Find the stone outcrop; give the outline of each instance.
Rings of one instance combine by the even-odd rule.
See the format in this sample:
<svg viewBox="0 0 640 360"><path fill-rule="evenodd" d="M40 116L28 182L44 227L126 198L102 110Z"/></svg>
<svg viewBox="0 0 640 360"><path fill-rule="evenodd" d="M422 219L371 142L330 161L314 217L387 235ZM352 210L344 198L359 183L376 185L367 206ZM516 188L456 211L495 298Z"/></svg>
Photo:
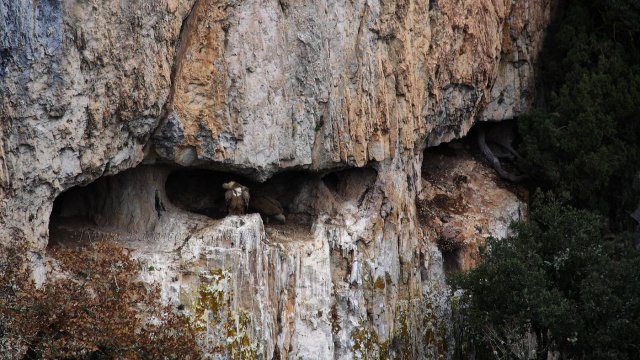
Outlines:
<svg viewBox="0 0 640 360"><path fill-rule="evenodd" d="M509 226L512 221L523 220L527 213L527 190L500 179L492 168L479 155L475 158L460 142L451 142L447 148L434 151L427 150L423 161L430 166L423 169L422 187L417 197L417 205L418 217L429 238L436 242L443 254L445 262L445 269L450 271L467 270L473 268L480 261L479 248L484 247L489 237L500 239L509 235Z"/></svg>
<svg viewBox="0 0 640 360"><path fill-rule="evenodd" d="M0 183L0 219L3 239L18 234L34 243L34 248L44 249L47 239L48 219L55 196L73 186L87 183L101 176L115 173L136 166L144 157L144 147L160 119L162 107L166 101L171 81L170 76L183 18L187 15L191 4L167 0L159 6L147 2L93 1L7 1L0 2L0 51L1 57L0 124L2 131Z"/></svg>
<svg viewBox="0 0 640 360"><path fill-rule="evenodd" d="M193 317L204 352L214 356L271 358L275 352L286 358L343 358L399 355L422 358L446 356L447 336L447 309L439 251L427 241L416 242L420 229L402 212L394 210L386 194L406 188L405 179L388 178L380 181L381 174L372 169L345 170L322 177L314 173L296 177L300 184L287 208L287 225L271 224L264 226L258 214L213 219L187 212L172 204L164 186L167 178L175 168L153 165L146 165L101 179L85 188L75 188L64 194L57 203L52 220L52 246L76 246L85 241L112 240L128 249L143 265L143 280L160 285L163 301L185 311ZM56 267L48 258L44 264L47 272Z"/></svg>
<svg viewBox="0 0 640 360"><path fill-rule="evenodd" d="M142 275L162 285L163 301L184 305L194 319L203 321L203 348L246 352L262 358L343 358L403 355L414 358L447 357L447 307L441 254L418 222L415 201L421 187L422 149L464 136L476 120L506 120L524 111L532 99L533 68L553 1L443 1L345 2L169 0L153 2L0 0L0 242L27 242L32 252L34 275L38 283L46 280L46 250L54 201L63 191L97 180L98 195L82 205L68 196L67 216L79 205L92 215L94 233L112 233L138 257L159 269ZM213 220L181 210L167 199L163 182L175 165L230 171L261 182L286 169L314 171L302 180L286 211L310 218L308 230L265 228L257 215ZM233 326L250 344L249 348L223 347L223 326ZM334 174L331 182L320 175L346 168L364 168ZM78 228L62 229L70 238Z"/></svg>

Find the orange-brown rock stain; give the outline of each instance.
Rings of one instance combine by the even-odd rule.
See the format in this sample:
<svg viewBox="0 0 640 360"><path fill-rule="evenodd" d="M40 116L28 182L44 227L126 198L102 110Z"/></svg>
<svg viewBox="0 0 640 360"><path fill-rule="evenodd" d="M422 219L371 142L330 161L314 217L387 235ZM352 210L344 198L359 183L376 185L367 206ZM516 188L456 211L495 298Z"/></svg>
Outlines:
<svg viewBox="0 0 640 360"><path fill-rule="evenodd" d="M176 56L176 64L173 94L171 105L180 117L184 131L184 141L183 146L193 146L200 151L200 141L197 136L203 128L210 133L211 138L216 139L223 130L233 132L237 125L222 120L229 118L226 114L228 88L226 63L224 59L225 43L225 31L229 27L226 9L227 1L197 0L188 19L182 34L182 43ZM217 160L224 160L232 155L225 149L220 147L215 149Z"/></svg>

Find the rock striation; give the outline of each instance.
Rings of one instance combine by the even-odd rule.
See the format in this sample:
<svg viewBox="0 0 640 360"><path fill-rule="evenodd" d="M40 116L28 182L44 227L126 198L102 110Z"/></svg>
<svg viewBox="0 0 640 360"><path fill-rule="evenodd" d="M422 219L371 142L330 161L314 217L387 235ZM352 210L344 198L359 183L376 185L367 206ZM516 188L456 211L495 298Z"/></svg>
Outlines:
<svg viewBox="0 0 640 360"><path fill-rule="evenodd" d="M263 3L253 2L216 2L200 0L196 2L185 24L175 62L174 80L167 105L168 117L156 134L156 149L161 158L185 165L213 162L243 169L263 178L284 168L298 166L314 169L330 168L338 164L357 166L405 155L417 149L464 135L475 119L500 120L513 118L526 109L533 96L533 68L551 8L550 1L532 3L524 1L400 1L312 2L284 1Z"/></svg>
<svg viewBox="0 0 640 360"><path fill-rule="evenodd" d="M188 14L191 4L166 1L160 6L145 2L95 1L7 1L0 2L1 89L0 93L1 145L0 221L4 238L18 235L33 243L34 249L43 249L47 241L48 218L54 198L64 190L137 165L144 157L144 148L160 119L162 107L166 101L171 81L170 75L183 17Z"/></svg>
<svg viewBox="0 0 640 360"><path fill-rule="evenodd" d="M533 98L533 71L554 1L462 0L316 2L304 1L161 0L156 2L0 0L0 242L27 242L32 253L34 278L45 282L48 270L46 248L53 229L70 238L79 228L71 221L51 227L52 212L65 219L89 214L91 222L82 224L94 234L111 233L149 266L142 277L161 285L163 301L182 306L201 325L203 350L223 358L239 354L261 358L444 358L449 357L448 308L440 250L418 220L415 197L422 188L423 149L464 136L476 120L495 121L510 119L525 111ZM290 189L286 212L305 219L298 228L265 227L257 214L214 220L174 206L166 193L167 176L178 166L222 171L260 182L284 171L308 171L308 175L279 184ZM53 203L64 191L68 204L60 214ZM81 187L93 182L93 194L82 193ZM237 338L229 340L224 333L231 326ZM80 190L78 202L68 195Z"/></svg>

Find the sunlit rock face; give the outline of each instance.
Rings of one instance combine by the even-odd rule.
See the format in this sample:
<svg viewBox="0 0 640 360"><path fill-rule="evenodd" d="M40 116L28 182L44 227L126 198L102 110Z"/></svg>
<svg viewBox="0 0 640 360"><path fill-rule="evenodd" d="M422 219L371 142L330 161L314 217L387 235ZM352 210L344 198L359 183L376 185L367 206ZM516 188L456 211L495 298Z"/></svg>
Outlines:
<svg viewBox="0 0 640 360"><path fill-rule="evenodd" d="M47 223L54 197L62 191L76 185L135 166L143 159L145 145L159 122L162 109L170 89L170 77L183 18L191 8L189 3L162 2L82 1L5 1L0 2L0 124L2 131L0 151L0 218L2 239L13 235L24 237L37 248L43 249L47 240Z"/></svg>
<svg viewBox="0 0 640 360"><path fill-rule="evenodd" d="M170 113L157 135L156 148L162 158L186 164L214 161L239 167L263 176L287 167L302 166L318 169L329 168L338 163L357 166L398 156L410 157L413 150L424 145L426 138L431 146L465 134L475 119L500 120L512 118L525 110L533 95L533 67L550 13L550 1L479 1L304 2L284 0L267 2L197 1L185 24L175 62L175 73L168 105Z"/></svg>
<svg viewBox="0 0 640 360"><path fill-rule="evenodd" d="M423 160L423 148L464 136L475 120L506 120L525 111L533 96L533 69L552 7L551 1L408 1L404 2L194 1L22 1L0 0L0 241L29 243L38 280L46 279L46 247L53 235L63 235L55 241L107 237L123 244L144 264L143 278L162 287L162 300L189 314L198 325L203 351L224 358L240 354L262 358L447 358L451 349L442 259L432 232L417 221L416 198L423 186L421 173L431 165ZM256 214L221 219L206 212L219 210L219 189L199 187L200 200L212 199L212 207L203 206L199 215L175 202L166 181L177 166L224 171L213 178L245 176L254 191L263 191L260 181L282 177L268 184L285 205L287 225L265 224ZM96 179L91 193L72 194ZM304 175L287 177L285 170L308 171Z"/></svg>

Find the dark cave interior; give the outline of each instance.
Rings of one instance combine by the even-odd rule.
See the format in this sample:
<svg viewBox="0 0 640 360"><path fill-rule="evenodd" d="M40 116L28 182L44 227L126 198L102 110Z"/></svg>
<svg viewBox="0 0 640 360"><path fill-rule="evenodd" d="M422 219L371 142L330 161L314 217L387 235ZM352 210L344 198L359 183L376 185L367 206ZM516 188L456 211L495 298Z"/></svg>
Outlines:
<svg viewBox="0 0 640 360"><path fill-rule="evenodd" d="M100 220L104 218L103 212L106 201L104 196L107 191L107 184L108 180L105 178L101 178L85 186L75 186L63 192L55 198L49 220L49 247L65 244L71 244L75 243L79 244L84 241L103 240L107 236L100 236L93 229L97 227Z"/></svg>
<svg viewBox="0 0 640 360"><path fill-rule="evenodd" d="M287 224L282 224L265 215L250 203L249 213L261 213L266 226L282 229L309 229L313 218L317 213L313 199L324 196L331 196L338 200L360 199L375 180L377 172L372 169L347 169L323 173L305 170L292 170L276 174L264 182L258 182L234 173L200 168L184 168L159 165L144 165L115 175L102 177L87 185L73 187L63 192L55 199L50 217L50 245L89 238L98 240L114 234L140 234L151 233L161 217L168 211L182 211L202 215L212 219L223 219L227 214L223 184L233 180L249 188L252 200L261 197L269 197L281 205ZM330 193L317 191L323 183Z"/></svg>
<svg viewBox="0 0 640 360"><path fill-rule="evenodd" d="M165 186L167 197L172 204L184 210L195 213L205 215L211 218L218 219L224 218L227 214L225 202L225 189L221 186L226 182L235 181L249 188L252 199L262 196L268 196L278 201L282 206L286 214L293 211L291 204L300 191L305 182L317 178L317 174L306 171L290 171L277 174L264 182L253 181L243 176L230 173L204 169L187 169L175 169L168 175Z"/></svg>

